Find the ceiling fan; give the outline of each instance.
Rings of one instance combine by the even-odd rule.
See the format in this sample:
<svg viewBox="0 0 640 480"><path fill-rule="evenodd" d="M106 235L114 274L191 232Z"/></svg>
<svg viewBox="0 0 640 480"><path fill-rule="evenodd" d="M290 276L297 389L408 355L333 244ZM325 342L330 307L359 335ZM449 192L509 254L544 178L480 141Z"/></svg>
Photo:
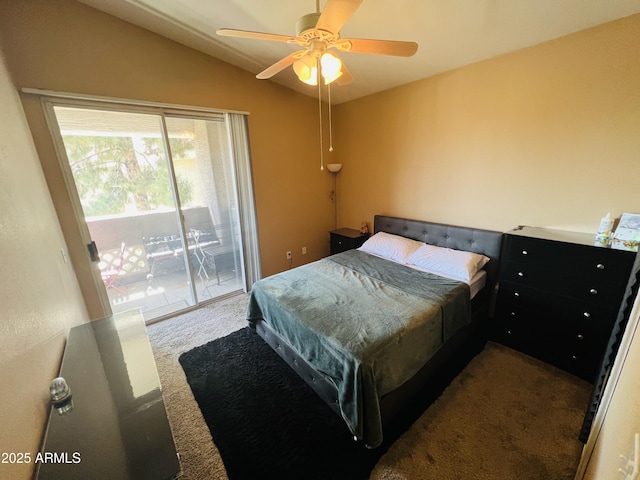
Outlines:
<svg viewBox="0 0 640 480"><path fill-rule="evenodd" d="M257 79L268 79L291 65L300 80L311 85L317 85L319 74L323 77L325 85L335 81L339 85L349 84L353 79L352 75L336 54L328 49L335 49L342 52L377 54L410 57L417 51L418 43L401 41L362 39L342 39L338 33L364 0L328 0L323 11L319 10L319 0L316 0L316 12L301 17L296 24L296 36L291 36L224 28L216 30L218 35L224 36L282 42L299 45L304 48L285 57L258 74Z"/></svg>

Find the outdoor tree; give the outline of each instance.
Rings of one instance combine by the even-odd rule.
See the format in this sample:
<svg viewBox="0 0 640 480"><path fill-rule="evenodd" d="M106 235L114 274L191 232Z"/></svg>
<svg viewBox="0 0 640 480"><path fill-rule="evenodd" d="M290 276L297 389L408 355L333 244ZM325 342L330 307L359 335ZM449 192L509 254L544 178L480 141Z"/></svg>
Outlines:
<svg viewBox="0 0 640 480"><path fill-rule="evenodd" d="M124 213L129 208L140 212L175 207L170 181L168 164L163 142L160 138L122 136L88 136L66 135L63 140L85 215L89 216L110 215ZM193 140L188 138L170 138L169 143L174 160L187 157L194 152ZM191 183L183 177L176 175L180 200L184 204L191 200L193 189Z"/></svg>

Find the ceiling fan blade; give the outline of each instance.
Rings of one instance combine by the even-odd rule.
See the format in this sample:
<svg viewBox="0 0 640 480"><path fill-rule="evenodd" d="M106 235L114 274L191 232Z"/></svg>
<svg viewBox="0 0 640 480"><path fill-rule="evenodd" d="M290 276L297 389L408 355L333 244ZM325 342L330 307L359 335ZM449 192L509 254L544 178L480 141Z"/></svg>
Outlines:
<svg viewBox="0 0 640 480"><path fill-rule="evenodd" d="M281 42L291 42L295 41L295 37L290 36L251 31L223 28L217 30L216 33L221 36L225 36L232 37L252 39L276 41Z"/></svg>
<svg viewBox="0 0 640 480"><path fill-rule="evenodd" d="M418 44L414 42L397 41L387 40L359 39L340 39L334 46L340 51L356 53L378 54L398 56L408 57L414 55L418 48Z"/></svg>
<svg viewBox="0 0 640 480"><path fill-rule="evenodd" d="M326 5L316 25L316 29L324 30L337 35L344 25L358 8L363 0L328 0Z"/></svg>
<svg viewBox="0 0 640 480"><path fill-rule="evenodd" d="M306 51L302 50L293 53L277 62L258 74L255 78L262 79L266 79L270 78L294 63L306 53Z"/></svg>
<svg viewBox="0 0 640 480"><path fill-rule="evenodd" d="M336 81L336 84L340 86L344 86L350 84L353 80L353 76L344 63L342 63L341 69L342 75L339 76Z"/></svg>

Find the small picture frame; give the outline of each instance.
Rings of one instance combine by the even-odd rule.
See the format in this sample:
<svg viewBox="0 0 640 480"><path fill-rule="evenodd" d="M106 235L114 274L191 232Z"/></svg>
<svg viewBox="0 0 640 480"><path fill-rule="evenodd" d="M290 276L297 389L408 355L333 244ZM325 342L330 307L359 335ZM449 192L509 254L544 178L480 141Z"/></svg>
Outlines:
<svg viewBox="0 0 640 480"><path fill-rule="evenodd" d="M637 252L640 241L640 214L630 213L623 213L611 240L611 248Z"/></svg>

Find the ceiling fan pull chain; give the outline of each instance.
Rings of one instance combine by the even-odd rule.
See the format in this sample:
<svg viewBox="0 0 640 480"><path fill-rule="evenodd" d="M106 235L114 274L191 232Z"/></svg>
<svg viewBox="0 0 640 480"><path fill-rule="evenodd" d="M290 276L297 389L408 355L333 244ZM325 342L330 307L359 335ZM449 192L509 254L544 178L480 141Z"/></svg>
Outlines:
<svg viewBox="0 0 640 480"><path fill-rule="evenodd" d="M323 143L322 120L322 115L321 92L321 85L319 71L318 73L318 91L319 113L319 124L320 130L319 128L320 140L320 171L324 170L323 153Z"/></svg>
<svg viewBox="0 0 640 480"><path fill-rule="evenodd" d="M329 134L329 139L330 141L329 152L333 152L332 133L332 118L331 97L331 84L327 84L328 92L328 112Z"/></svg>

